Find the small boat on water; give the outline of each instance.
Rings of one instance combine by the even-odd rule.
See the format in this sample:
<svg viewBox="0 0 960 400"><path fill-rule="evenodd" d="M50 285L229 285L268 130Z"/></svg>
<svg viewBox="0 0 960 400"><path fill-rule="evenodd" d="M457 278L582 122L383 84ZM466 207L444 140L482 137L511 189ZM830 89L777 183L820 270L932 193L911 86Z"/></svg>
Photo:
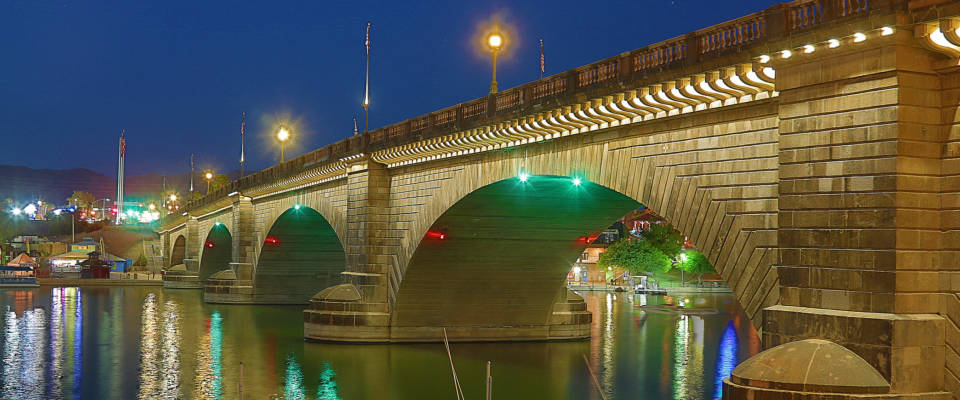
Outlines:
<svg viewBox="0 0 960 400"><path fill-rule="evenodd" d="M5 265L0 265L0 288L15 287L39 287L36 278L36 269L39 265L34 259L23 253L18 256Z"/></svg>

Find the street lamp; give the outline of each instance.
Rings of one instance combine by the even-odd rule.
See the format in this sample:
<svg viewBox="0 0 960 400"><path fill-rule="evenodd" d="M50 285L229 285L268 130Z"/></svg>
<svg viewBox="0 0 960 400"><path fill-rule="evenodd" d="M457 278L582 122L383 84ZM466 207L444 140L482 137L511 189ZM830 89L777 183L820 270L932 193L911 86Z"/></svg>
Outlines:
<svg viewBox="0 0 960 400"><path fill-rule="evenodd" d="M281 163L283 163L285 159L284 158L284 147L285 141L287 141L289 137L289 132L286 128L281 125L276 135L277 138L280 143L281 147Z"/></svg>
<svg viewBox="0 0 960 400"><path fill-rule="evenodd" d="M492 78L490 90L490 94L498 93L496 77L497 55L503 43L503 36L496 30L487 37L487 45L489 46L492 56Z"/></svg>
<svg viewBox="0 0 960 400"><path fill-rule="evenodd" d="M214 176L214 174L210 171L206 171L204 175L204 177L207 182L207 193L209 193L210 188L210 184Z"/></svg>

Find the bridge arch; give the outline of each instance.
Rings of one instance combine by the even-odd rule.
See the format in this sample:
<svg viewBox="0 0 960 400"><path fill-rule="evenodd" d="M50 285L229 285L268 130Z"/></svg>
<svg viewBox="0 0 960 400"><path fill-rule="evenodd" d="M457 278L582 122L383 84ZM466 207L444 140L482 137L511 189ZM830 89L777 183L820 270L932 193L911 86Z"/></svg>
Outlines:
<svg viewBox="0 0 960 400"><path fill-rule="evenodd" d="M328 219L314 208L299 204L295 204L279 215L273 222L262 241L253 278L254 294L262 302L289 303L305 303L315 294L324 288L340 283L341 275L346 265L346 257L340 238Z"/></svg>
<svg viewBox="0 0 960 400"><path fill-rule="evenodd" d="M404 238L400 241L391 289L391 301L396 311L401 308L401 294L424 236L448 210L475 191L493 183L517 178L520 174L577 177L609 189L648 207L686 234L708 258L728 283L754 325L760 327L760 312L764 307L777 304L780 295L776 270L778 173L777 128L778 120L767 106L741 109L739 115L709 112L689 117L682 124L650 123L639 134L632 132L622 137L571 137L478 154L468 163L400 167L392 176L391 201L394 211L416 213L409 223L402 225ZM413 206L403 206L401 192L415 193L424 200ZM610 223L627 211L605 221Z"/></svg>
<svg viewBox="0 0 960 400"><path fill-rule="evenodd" d="M552 318L553 305L566 293L563 282L573 262L588 244L577 239L605 228L613 221L641 206L636 200L578 176L522 175L482 186L456 202L435 221L411 258L397 295L393 326L466 326L480 321L494 326L546 326Z"/></svg>
<svg viewBox="0 0 960 400"><path fill-rule="evenodd" d="M200 253L200 257L198 279L202 282L216 272L228 269L232 258L232 235L228 227L224 223L215 222L209 231L205 239L201 244L202 248Z"/></svg>
<svg viewBox="0 0 960 400"><path fill-rule="evenodd" d="M186 253L186 239L184 235L180 234L175 239L171 248L171 251L168 268L176 265L183 264Z"/></svg>

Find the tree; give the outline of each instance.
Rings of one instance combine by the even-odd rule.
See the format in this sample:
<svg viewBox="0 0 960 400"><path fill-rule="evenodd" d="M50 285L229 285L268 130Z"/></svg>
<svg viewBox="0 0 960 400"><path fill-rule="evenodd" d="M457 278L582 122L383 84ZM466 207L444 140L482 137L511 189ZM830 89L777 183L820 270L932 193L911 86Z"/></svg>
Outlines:
<svg viewBox="0 0 960 400"><path fill-rule="evenodd" d="M652 225L649 230L645 231L642 235L644 240L671 259L675 259L680 253L684 245L684 236L670 224L661 224L657 225Z"/></svg>
<svg viewBox="0 0 960 400"><path fill-rule="evenodd" d="M96 200L95 196L88 192L80 191L74 191L72 195L68 199L67 197L68 204L76 206L79 209L87 208Z"/></svg>
<svg viewBox="0 0 960 400"><path fill-rule="evenodd" d="M215 176L210 185L210 190L213 191L225 186L229 185L231 181L228 175L220 174Z"/></svg>
<svg viewBox="0 0 960 400"><path fill-rule="evenodd" d="M708 259L699 251L695 250L688 250L684 252L686 259L679 263L678 267L684 272L698 275L698 285L702 284L702 275L708 273L716 273L715 269Z"/></svg>
<svg viewBox="0 0 960 400"><path fill-rule="evenodd" d="M611 267L626 269L632 274L653 273L666 273L672 268L671 258L666 255L646 240L625 238L618 241L609 247L600 257L597 265L602 268Z"/></svg>

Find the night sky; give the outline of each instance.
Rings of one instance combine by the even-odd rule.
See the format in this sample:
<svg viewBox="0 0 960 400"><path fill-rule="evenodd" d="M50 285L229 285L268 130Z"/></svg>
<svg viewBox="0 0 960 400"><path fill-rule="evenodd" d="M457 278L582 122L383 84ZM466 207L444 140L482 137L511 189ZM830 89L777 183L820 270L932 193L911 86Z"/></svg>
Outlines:
<svg viewBox="0 0 960 400"><path fill-rule="evenodd" d="M489 55L477 51L474 42L478 31L495 16L515 32L512 50L499 62L498 79L501 91L538 78L538 38L544 38L547 76L764 9L775 1L635 1L612 2L573 0L514 2L432 1L403 2L291 1L260 2L182 1L132 2L1 0L0 9L0 136L5 144L1 164L46 168L89 168L113 177L120 129L127 129L127 176L150 173L175 174L189 171L189 153L197 153L199 167L224 171L238 169L240 113L247 112L247 171L262 169L279 160L279 150L267 134L278 121L292 120L297 128L286 156L290 158L353 134L353 117L357 117L362 131L363 44L365 24L372 21L371 94L371 129L487 95L490 74Z"/></svg>

